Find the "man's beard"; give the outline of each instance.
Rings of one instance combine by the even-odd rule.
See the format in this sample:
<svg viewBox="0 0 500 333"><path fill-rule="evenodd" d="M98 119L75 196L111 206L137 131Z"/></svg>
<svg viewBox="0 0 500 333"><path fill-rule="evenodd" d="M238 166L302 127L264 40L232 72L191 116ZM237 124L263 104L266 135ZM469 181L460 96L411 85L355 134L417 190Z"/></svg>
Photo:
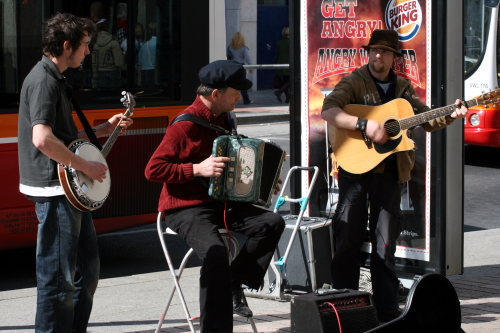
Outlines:
<svg viewBox="0 0 500 333"><path fill-rule="evenodd" d="M377 67L374 62L370 62L370 68L373 72L378 73L384 73L386 71L385 66L385 64L381 63L380 62L380 66Z"/></svg>

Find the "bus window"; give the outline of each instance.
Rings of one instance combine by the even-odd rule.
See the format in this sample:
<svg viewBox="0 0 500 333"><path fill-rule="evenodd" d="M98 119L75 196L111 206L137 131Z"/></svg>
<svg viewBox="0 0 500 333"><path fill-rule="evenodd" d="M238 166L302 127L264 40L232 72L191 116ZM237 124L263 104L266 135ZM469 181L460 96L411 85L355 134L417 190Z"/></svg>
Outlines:
<svg viewBox="0 0 500 333"><path fill-rule="evenodd" d="M92 51L78 69L68 69L65 73L68 83L72 85L75 91L75 96L85 104L100 104L110 102L108 96L114 92L119 92L127 87L143 91L142 95L156 100L160 98L164 101L180 101L181 61L180 28L181 22L181 2L172 0L168 1L142 0L130 2L133 8L129 8L126 2L102 1L98 7L94 1L64 2L63 10L78 15L92 18L97 25L97 33L92 38L90 47Z"/></svg>
<svg viewBox="0 0 500 333"><path fill-rule="evenodd" d="M17 45L18 31L16 18L17 8L19 5L17 1L10 1L2 4L0 12L1 27L0 32L0 62L3 66L0 66L0 96L2 100L3 108L17 108L17 99L19 76L19 70L17 58L19 57ZM2 112L0 108L0 113Z"/></svg>
<svg viewBox="0 0 500 333"><path fill-rule="evenodd" d="M484 6L482 1L466 1L465 4L464 16L465 20L464 22L465 56L464 63L466 76L470 75L479 65L484 55L488 41L488 29L490 25L491 15L492 9Z"/></svg>

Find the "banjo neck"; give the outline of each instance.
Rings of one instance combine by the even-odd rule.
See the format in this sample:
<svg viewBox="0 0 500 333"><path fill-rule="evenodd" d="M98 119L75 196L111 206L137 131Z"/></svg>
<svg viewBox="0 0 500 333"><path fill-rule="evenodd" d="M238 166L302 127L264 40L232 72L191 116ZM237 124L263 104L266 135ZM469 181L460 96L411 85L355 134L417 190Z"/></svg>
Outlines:
<svg viewBox="0 0 500 333"><path fill-rule="evenodd" d="M120 125L124 119L120 119L120 120L115 128L109 137L102 149L101 153L105 159L106 158L117 139L120 133L121 129ZM130 105L124 114L124 116L128 118L132 115L133 108Z"/></svg>

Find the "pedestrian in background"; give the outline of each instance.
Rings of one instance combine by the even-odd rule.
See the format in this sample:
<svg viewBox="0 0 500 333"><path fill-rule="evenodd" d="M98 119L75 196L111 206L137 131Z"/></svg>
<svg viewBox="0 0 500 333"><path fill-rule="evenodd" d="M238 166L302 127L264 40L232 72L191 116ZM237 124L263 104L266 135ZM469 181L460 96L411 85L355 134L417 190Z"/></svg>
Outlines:
<svg viewBox="0 0 500 333"><path fill-rule="evenodd" d="M143 45L144 43L145 31L143 25L140 23L136 23L135 26L135 47L136 57L138 54L140 49ZM125 39L120 45L125 54L126 54L128 41ZM136 58L136 63L137 61L137 56Z"/></svg>
<svg viewBox="0 0 500 333"><path fill-rule="evenodd" d="M138 62L137 66L138 76L138 85L143 86L151 86L155 84L155 80L156 70L155 72L156 64L157 34L156 32L157 28L156 21L149 22L148 28L149 34L151 37L140 49L138 55Z"/></svg>
<svg viewBox="0 0 500 333"><path fill-rule="evenodd" d="M127 4L125 3L118 3L117 6L117 13L116 18L117 16L116 27L116 37L117 35L119 46L127 37L127 33L128 29L127 22Z"/></svg>
<svg viewBox="0 0 500 333"><path fill-rule="evenodd" d="M244 37L240 32L236 32L233 37L231 42L227 50L228 56L232 56L232 60L237 62L242 65L247 64L249 65L252 64L251 58L249 52L249 48L245 45L245 41ZM243 104L250 104L254 102L249 99L247 90L241 90L241 94L243 99ZM252 74L255 70L250 70L249 73Z"/></svg>
<svg viewBox="0 0 500 333"><path fill-rule="evenodd" d="M278 40L276 48L275 60L275 64L289 64L289 27L284 27L282 30L282 38ZM279 102L282 102L281 94L285 93L285 103L289 103L289 69L277 69L275 74L281 76L282 80L282 85L280 89L274 92Z"/></svg>
<svg viewBox="0 0 500 333"><path fill-rule="evenodd" d="M100 2L93 2L90 7L90 16L92 20L96 26L96 32L101 31L103 30L108 31L109 27L109 22L105 17L103 4ZM96 40L95 35L91 40L89 46L90 53L92 53L93 48L96 42Z"/></svg>

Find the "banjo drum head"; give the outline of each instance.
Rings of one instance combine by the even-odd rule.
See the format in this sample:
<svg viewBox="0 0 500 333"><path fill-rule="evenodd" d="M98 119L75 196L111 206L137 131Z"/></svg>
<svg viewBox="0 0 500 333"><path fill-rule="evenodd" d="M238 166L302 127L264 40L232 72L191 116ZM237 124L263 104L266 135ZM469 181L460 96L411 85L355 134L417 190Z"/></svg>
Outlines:
<svg viewBox="0 0 500 333"><path fill-rule="evenodd" d="M111 183L109 168L106 172L106 177L102 183L90 178L80 171L76 171L77 177L76 181L90 201L99 202L105 200L109 194ZM87 142L82 144L75 150L75 154L78 155L88 161L93 161L103 163L108 167L106 160L95 146Z"/></svg>

